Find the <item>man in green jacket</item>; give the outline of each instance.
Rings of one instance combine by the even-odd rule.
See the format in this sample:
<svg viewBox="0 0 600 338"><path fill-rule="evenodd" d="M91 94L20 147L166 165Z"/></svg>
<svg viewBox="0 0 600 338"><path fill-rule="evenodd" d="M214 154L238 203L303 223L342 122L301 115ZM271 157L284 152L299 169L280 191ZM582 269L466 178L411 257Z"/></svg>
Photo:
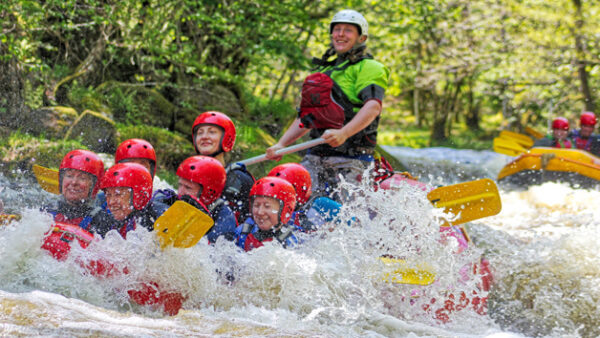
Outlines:
<svg viewBox="0 0 600 338"><path fill-rule="evenodd" d="M339 182L339 175L343 176L346 181L356 183L365 175L365 171L373 161L373 155L376 142L379 119L382 109L382 102L388 81L389 71L384 65L374 60L371 55L365 53L368 34L368 25L366 19L355 10L342 10L334 15L330 24L331 46L320 59L313 59L318 73L309 76L303 86L303 94L298 117L275 145L267 149L267 158L275 160L281 159L274 152L291 144L310 131L311 138L322 137L327 143L311 148L301 163L310 172L315 195L330 195ZM331 92L318 92L324 88L329 84L331 88ZM339 199L346 200L348 196L342 194ZM328 61L335 54L335 59Z"/></svg>

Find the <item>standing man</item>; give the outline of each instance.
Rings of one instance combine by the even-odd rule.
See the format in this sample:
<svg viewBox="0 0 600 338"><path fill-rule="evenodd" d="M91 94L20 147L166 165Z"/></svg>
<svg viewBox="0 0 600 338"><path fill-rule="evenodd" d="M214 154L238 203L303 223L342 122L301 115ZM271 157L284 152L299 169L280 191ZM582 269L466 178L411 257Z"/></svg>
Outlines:
<svg viewBox="0 0 600 338"><path fill-rule="evenodd" d="M318 72L309 76L304 82L299 115L277 143L266 151L268 158L274 160L281 159L274 152L291 144L309 132L312 138L322 137L327 143L311 148L301 163L310 173L315 194L331 194L331 189L336 187L339 182L339 174L347 181L357 183L373 160L373 155L376 142L379 119L382 109L382 102L388 81L389 71L384 65L374 60L370 54L365 53L368 34L368 23L361 14L353 10L342 10L334 15L330 24L330 32L331 46L320 59L312 59ZM328 61L335 54L335 59Z"/></svg>

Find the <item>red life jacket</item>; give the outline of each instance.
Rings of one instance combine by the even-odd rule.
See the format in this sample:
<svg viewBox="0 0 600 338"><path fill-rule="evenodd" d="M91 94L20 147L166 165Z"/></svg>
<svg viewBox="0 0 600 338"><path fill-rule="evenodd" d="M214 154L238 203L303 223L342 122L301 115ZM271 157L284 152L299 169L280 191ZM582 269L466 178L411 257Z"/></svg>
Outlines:
<svg viewBox="0 0 600 338"><path fill-rule="evenodd" d="M45 237L41 248L48 251L54 258L60 261L65 260L71 248L71 244L76 238L81 248L86 248L93 239L95 237L91 233L81 228L78 224L66 223L61 223L57 222L52 227Z"/></svg>
<svg viewBox="0 0 600 338"><path fill-rule="evenodd" d="M581 136L577 136L573 139L575 142L575 147L578 149L589 151L591 150L591 148L592 138L582 138Z"/></svg>
<svg viewBox="0 0 600 338"><path fill-rule="evenodd" d="M263 242L268 242L273 240L273 237L271 237L267 238L262 241L258 240L254 235L255 234L248 234L248 236L245 241L244 246L244 250L247 252L255 248L258 248L264 245Z"/></svg>
<svg viewBox="0 0 600 338"><path fill-rule="evenodd" d="M564 148L569 149L574 148L573 144L572 143L569 139L565 139L564 141L555 140L553 147L560 148Z"/></svg>

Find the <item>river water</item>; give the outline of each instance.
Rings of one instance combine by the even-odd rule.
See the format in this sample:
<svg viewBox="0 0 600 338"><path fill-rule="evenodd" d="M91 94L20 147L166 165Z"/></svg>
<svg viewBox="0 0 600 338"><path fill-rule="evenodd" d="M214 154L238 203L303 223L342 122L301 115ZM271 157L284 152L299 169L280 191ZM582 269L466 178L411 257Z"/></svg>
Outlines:
<svg viewBox="0 0 600 338"><path fill-rule="evenodd" d="M1 196L8 210L24 215L19 222L0 228L0 336L40 335L47 336L284 336L506 337L519 336L586 337L600 335L600 202L600 191L573 189L565 185L549 183L520 191L501 191L503 209L501 214L466 224L475 245L458 255L456 241L441 241L438 226L442 213L430 205L423 191L407 186L396 192L358 192L356 201L343 207L343 217L357 219L352 226L342 225L327 227L315 234L303 236L300 247L285 250L275 245L267 245L248 254L239 252L227 241L210 246L204 241L189 249L158 249L153 234L141 230L130 233L126 242L117 235L94 241L85 251L76 245L65 262L56 261L40 249L40 243L51 222L51 218L37 211L40 205L54 198L27 180L10 181L0 175ZM437 186L486 177L494 178L509 158L495 153L435 148L416 150L405 148L388 148L409 170L423 181ZM495 282L489 294L489 314L481 316L469 308L450 315L451 322L441 323L422 308L433 298L442 299L446 294L473 293L478 280L463 277L464 267L479 260L482 254L489 260L494 272ZM130 303L126 291L148 281L156 282L164 290L181 292L185 298L183 309L177 316L169 317L156 310ZM389 283L383 280L383 274L392 270L375 258L390 253L416 265L425 261L437 277L434 285L422 286ZM120 269L126 268L130 272L101 279L88 274L80 264L101 256ZM233 283L225 275L235 275Z"/></svg>

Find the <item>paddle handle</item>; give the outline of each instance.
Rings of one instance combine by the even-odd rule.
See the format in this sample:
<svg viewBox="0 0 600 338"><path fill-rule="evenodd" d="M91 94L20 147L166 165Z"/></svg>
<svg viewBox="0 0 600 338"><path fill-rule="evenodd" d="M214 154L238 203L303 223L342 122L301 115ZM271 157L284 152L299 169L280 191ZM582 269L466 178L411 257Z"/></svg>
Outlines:
<svg viewBox="0 0 600 338"><path fill-rule="evenodd" d="M303 150L308 149L326 142L323 138L318 138L313 140L312 140L295 145L284 148L279 150L274 153L277 155L285 155L297 152ZM267 160L266 154L257 156L238 162L247 166L250 165L262 162Z"/></svg>

